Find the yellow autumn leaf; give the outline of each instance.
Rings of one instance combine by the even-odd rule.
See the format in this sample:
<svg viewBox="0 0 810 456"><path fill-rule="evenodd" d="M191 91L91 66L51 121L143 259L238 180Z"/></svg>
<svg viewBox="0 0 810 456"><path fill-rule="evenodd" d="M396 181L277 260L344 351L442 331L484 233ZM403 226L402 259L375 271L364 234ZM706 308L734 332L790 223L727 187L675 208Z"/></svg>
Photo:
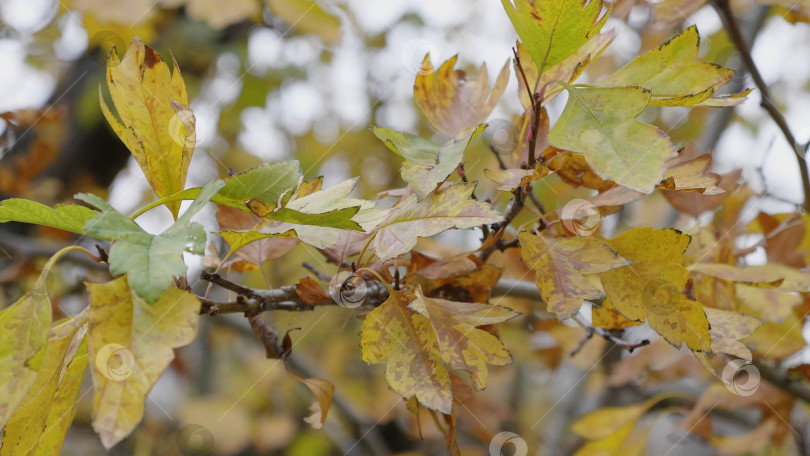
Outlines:
<svg viewBox="0 0 810 456"><path fill-rule="evenodd" d="M111 53L107 66L106 80L118 117L112 113L100 93L100 102L102 111L115 132L134 156L156 194L161 198L172 195L184 189L188 168L196 142L195 118L189 107L185 85L175 61L173 73L157 53L136 37L120 62L115 52ZM176 219L180 206L179 201L166 204Z"/></svg>
<svg viewBox="0 0 810 456"><path fill-rule="evenodd" d="M474 78L468 78L464 70L454 70L457 59L457 55L443 63L435 73L430 60L430 55L426 55L422 64L421 71L417 74L414 85L414 98L434 128L450 137L455 137L468 128L484 123L507 86L509 75L508 61L500 71L494 86L490 89L487 67L483 64Z"/></svg>
<svg viewBox="0 0 810 456"><path fill-rule="evenodd" d="M711 351L708 320L702 306L686 295L691 279L689 271L678 263L692 238L676 230L668 229L634 228L609 241L608 245L633 264L626 267L607 271L601 274L601 281L607 297L612 305L623 315L631 320L648 321L651 327L669 342L677 347L684 343L693 351Z"/></svg>
<svg viewBox="0 0 810 456"><path fill-rule="evenodd" d="M592 322L594 327L609 329L625 329L632 326L637 326L642 324L641 322L629 319L617 311L609 299L604 299L601 306L592 306Z"/></svg>
<svg viewBox="0 0 810 456"><path fill-rule="evenodd" d="M602 87L617 87L640 86L653 92L649 104L660 106L690 106L699 105L713 95L715 91L733 77L733 71L715 64L705 63L696 63L699 47L699 35L696 27L692 26L655 49L637 57L619 70L599 83Z"/></svg>
<svg viewBox="0 0 810 456"><path fill-rule="evenodd" d="M497 170L484 169L485 176L496 184L496 189L502 191L511 191L518 187L546 176L550 173L549 169L538 162L533 170L529 169L513 168L509 169Z"/></svg>
<svg viewBox="0 0 810 456"><path fill-rule="evenodd" d="M518 235L521 247L521 256L528 267L535 271L535 280L542 298L546 302L548 311L553 313L560 318L568 318L578 311L584 300L602 298L602 292L587 281L583 274L600 273L627 265L631 262L620 257L617 253L600 240L593 237L550 238L540 235L533 235L525 232Z"/></svg>
<svg viewBox="0 0 810 456"><path fill-rule="evenodd" d="M371 364L386 362L386 378L391 388L396 392L406 398L416 397L423 406L447 414L452 411L452 396L450 375L444 364L439 350L437 337L428 318L407 307L415 298L414 291L405 291L392 291L391 296L381 305L367 315L362 325L361 338L362 356L364 361Z"/></svg>
<svg viewBox="0 0 810 456"><path fill-rule="evenodd" d="M795 308L802 304L804 298L800 295L778 289L761 288L742 285L736 285L736 294L744 303L745 307L754 311L756 315L760 315L768 321L779 323L789 318L793 313Z"/></svg>
<svg viewBox="0 0 810 456"><path fill-rule="evenodd" d="M500 340L490 333L476 327L498 323L517 317L518 313L504 307L496 305L476 303L456 302L423 296L421 288L416 288L414 298L409 307L430 320L431 325L436 334L442 358L451 368L469 371L474 388L481 390L486 387L488 375L486 364L502 366L512 363L513 359Z"/></svg>
<svg viewBox="0 0 810 456"><path fill-rule="evenodd" d="M88 313L86 309L80 313L52 327L48 334L48 341L38 361L39 369L36 379L18 408L5 427L0 452L1 456L45 454L58 454L68 428L71 424L77 398L88 360L85 336L88 329Z"/></svg>
<svg viewBox="0 0 810 456"><path fill-rule="evenodd" d="M90 309L90 326L88 341L91 362L93 366L91 370L95 393L93 404L93 427L100 436L103 445L108 449L130 434L143 417L145 397L174 357L172 349L186 345L194 339L198 326L200 303L192 293L175 288L168 288L155 303L147 303L130 290L126 275L106 283L86 283L91 296Z"/></svg>
<svg viewBox="0 0 810 456"><path fill-rule="evenodd" d="M750 362L752 359L752 355L750 351L745 345L739 341L749 336L763 324L762 320L741 313L710 308L704 308L711 327L710 331L712 351L716 353L724 353L744 359Z"/></svg>
<svg viewBox="0 0 810 456"><path fill-rule="evenodd" d="M627 452L630 447L635 448L634 442L628 441L628 438L635 427L639 419L654 406L663 400L676 396L670 393L662 393L652 397L643 403L617 407L607 407L599 409L586 415L577 421L571 426L571 430L588 441L576 454L581 456L588 455L615 455L636 454Z"/></svg>
<svg viewBox="0 0 810 456"><path fill-rule="evenodd" d="M781 286L785 279L784 275L773 265L769 265L742 267L726 264L701 263L690 266L689 270L701 273L736 283L754 287L769 288L776 288Z"/></svg>
<svg viewBox="0 0 810 456"><path fill-rule="evenodd" d="M46 346L52 319L52 312L46 279L56 261L67 252L74 250L85 250L75 245L60 250L49 259L33 286L26 294L13 304L0 311L0 353L0 430L4 427L37 378L37 373L41 365L43 352Z"/></svg>

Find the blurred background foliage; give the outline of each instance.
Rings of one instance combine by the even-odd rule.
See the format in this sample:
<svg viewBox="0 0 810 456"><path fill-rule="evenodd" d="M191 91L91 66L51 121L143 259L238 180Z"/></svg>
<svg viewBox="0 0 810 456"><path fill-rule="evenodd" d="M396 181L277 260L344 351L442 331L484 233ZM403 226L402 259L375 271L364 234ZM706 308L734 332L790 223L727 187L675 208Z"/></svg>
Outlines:
<svg viewBox="0 0 810 456"><path fill-rule="evenodd" d="M424 55L430 52L434 66L458 53L460 67L472 71L486 62L492 83L503 64L511 58L516 36L499 2L492 0L341 0L312 2L304 0L3 0L0 4L0 125L0 198L25 197L50 205L67 201L77 192L88 191L107 196L115 207L126 214L155 198L138 166L104 120L98 102L108 52L123 53L136 34L166 59L175 58L183 74L197 120L198 142L186 186L195 186L266 161L298 159L307 179L324 176L324 188L359 175L358 196L370 198L385 190L402 187L398 159L368 129L374 124L443 141L413 103L412 86ZM274 360L266 360L262 349L239 318L204 318L197 342L180 350L171 370L160 379L147 401L147 412L141 427L110 454L159 455L190 454L211 442L214 454L371 454L384 444L401 452L441 453L445 439L428 414L410 415L400 397L387 388L381 366L366 366L359 357L359 319L338 306L305 313L273 313L272 324L280 331L296 328L293 370L330 379L336 386L335 405L324 430L313 430L301 419L309 414L310 393ZM621 403L621 395L604 400L606 389L629 383L639 366L665 365L658 380L687 377L704 379L709 375L690 356L687 360L660 340L646 349L644 359L629 364L621 379L597 367L562 403L557 402L571 385L561 380L591 369L604 353L605 340L593 337L574 358L568 356L585 334L583 329L536 316L531 303L517 298L498 299L526 316L503 325L501 335L517 362L506 368L492 368L489 387L457 410L463 451L480 455L493 434L504 428L518 430L532 448L576 448L579 438L565 431L571 418L600 404ZM760 209L789 213L801 202L799 176L791 152L759 107L756 93L736 111L705 108L648 108L641 118L664 129L676 143L703 152L714 149L716 173L741 169L744 182L766 196L755 201L750 220ZM581 82L596 80L694 23L701 32L701 58L739 71L727 92L752 87L713 10L698 0L618 0L605 29L616 28L616 42L587 71ZM779 104L803 142L810 138L810 58L810 32L807 11L740 0L732 3L749 39L756 37L753 53ZM65 240L56 230L17 227L0 235L16 248L0 251L0 307L14 301L41 265L20 259ZM502 207L507 203L483 177L483 169L498 167L489 147L521 111L514 71L506 91L490 119L493 127L464 156L468 178L480 180L476 194ZM301 243L288 254L245 273L240 282L259 288L293 283L308 273L303 262L328 270L321 255ZM603 220L603 232L616 232L627 226L677 226L695 222L671 210L658 192ZM63 314L78 310L84 302L76 278L101 273L79 262L65 265L49 286ZM67 438L63 454L100 454L103 450L90 426L90 387L85 384L76 421ZM420 240L419 249L443 257L477 246L477 234L469 230ZM574 190L552 175L534 190L549 210L593 192L583 187ZM492 257L508 277L519 278L527 273L516 249ZM155 233L172 223L168 211L151 211L139 221ZM210 207L199 217L208 229L216 229L215 211ZM558 118L565 100L561 97L547 106L552 120ZM685 441L677 450L694 453L706 448ZM200 259L191 259L189 277L198 276Z"/></svg>

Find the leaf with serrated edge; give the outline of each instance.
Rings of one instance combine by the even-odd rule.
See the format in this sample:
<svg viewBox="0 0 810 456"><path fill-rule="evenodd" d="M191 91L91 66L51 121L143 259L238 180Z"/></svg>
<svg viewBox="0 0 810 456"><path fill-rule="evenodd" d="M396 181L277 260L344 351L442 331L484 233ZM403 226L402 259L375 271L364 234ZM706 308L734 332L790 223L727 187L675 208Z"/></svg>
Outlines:
<svg viewBox="0 0 810 456"><path fill-rule="evenodd" d="M586 299L599 299L602 295L601 291L589 284L583 274L599 273L628 265L630 261L620 257L617 253L600 240L592 237L548 238L541 235L534 236L525 232L518 235L523 260L535 273L535 280L542 298L546 302L548 311L553 313L560 318L568 318L575 314Z"/></svg>
<svg viewBox="0 0 810 456"><path fill-rule="evenodd" d="M639 86L652 91L651 105L672 106L694 106L709 98L719 87L729 81L733 76L733 71L715 64L695 62L698 56L699 36L696 26L692 26L660 46L637 57L619 70L598 83L604 87L616 87Z"/></svg>
<svg viewBox="0 0 810 456"><path fill-rule="evenodd" d="M602 11L602 0L591 0L586 3L581 0L514 0L514 6L510 0L500 0L520 39L537 67L551 68L573 54L600 31L609 14L599 17Z"/></svg>
<svg viewBox="0 0 810 456"><path fill-rule="evenodd" d="M0 430L4 427L36 379L40 362L33 362L34 358L39 358L45 346L51 321L51 307L44 281L49 269L46 265L34 288L12 305L0 311L0 325L3 329L0 333Z"/></svg>
<svg viewBox="0 0 810 456"><path fill-rule="evenodd" d="M127 274L130 285L139 296L150 302L154 301L173 283L173 278L186 274L187 268L182 256L183 251L201 255L205 252L206 234L201 224L189 221L223 185L223 181L215 181L204 186L197 198L174 224L160 235L151 235L129 218L125 217L100 198L94 195L80 194L75 197L97 207L103 211L86 223L85 230L87 234L115 240L109 252L110 271L114 274Z"/></svg>
<svg viewBox="0 0 810 456"><path fill-rule="evenodd" d="M630 266L601 273L601 281L608 300L623 315L632 320L642 321L646 319L652 328L674 346L679 347L685 342L691 350L707 352L711 350L708 320L701 304L685 295L692 280L689 271L678 263L692 238L674 229L634 228L609 241L608 245L621 256L633 262Z"/></svg>
<svg viewBox="0 0 810 456"><path fill-rule="evenodd" d="M48 341L42 352L36 379L22 403L5 427L0 456L39 454L58 454L66 432L71 423L82 379L88 360L85 336L88 329L88 312L86 307L82 312L52 327L48 334Z"/></svg>
<svg viewBox="0 0 810 456"><path fill-rule="evenodd" d="M290 200L285 207L273 214L277 214L286 210L296 211L301 214L324 221L323 226L307 225L301 225L293 223L282 223L266 231L270 233L283 233L292 229L301 241L318 248L333 248L337 243L345 229L351 229L355 231L372 231L387 212L376 208L373 202L366 200L350 198L349 194L353 191L357 183L358 178L352 178L326 189L317 191L302 197ZM278 219L269 214L267 218Z"/></svg>
<svg viewBox="0 0 810 456"><path fill-rule="evenodd" d="M635 119L646 108L651 92L637 87L609 88L577 88L564 84L569 94L569 98L560 118L548 136L549 143L560 148L584 154L589 165L599 176L639 192L650 193L663 178L665 170L665 160L677 154L668 137L655 126L641 122Z"/></svg>
<svg viewBox="0 0 810 456"><path fill-rule="evenodd" d="M488 304L457 302L427 297L422 294L421 288L416 288L414 298L409 305L411 309L428 318L437 337L439 350L444 361L452 368L469 372L474 387L480 391L486 387L488 375L487 364L501 366L509 364L514 360L498 338L477 326L496 324L517 317L518 313L501 306Z"/></svg>
<svg viewBox="0 0 810 456"><path fill-rule="evenodd" d="M125 276L102 284L86 283L91 296L88 342L93 367L91 371L95 393L93 404L93 427L99 435L104 446L109 449L132 432L143 417L145 397L174 357L172 349L189 344L195 338L199 317L200 303L194 295L186 291L175 288L167 289L154 303L148 303L132 292ZM109 348L118 346L131 356L131 364L111 365L112 359L104 359L112 354ZM129 357L115 355L123 359Z"/></svg>
<svg viewBox="0 0 810 456"><path fill-rule="evenodd" d="M423 199L440 184L446 180L449 175L453 173L462 161L464 153L470 145L484 129L486 125L482 124L462 137L452 140L443 146L433 145L432 150L423 139L413 135L404 134L378 127L372 129L375 135L385 143L387 147L403 157L415 157L417 160L406 160L401 167L401 173L403 180L411 185L419 200Z"/></svg>
<svg viewBox="0 0 810 456"><path fill-rule="evenodd" d="M532 181L539 179L548 175L550 171L547 167L538 163L533 170L516 168L500 170L496 170L484 169L485 176L496 184L496 189L502 191L511 191Z"/></svg>
<svg viewBox="0 0 810 456"><path fill-rule="evenodd" d="M187 128L194 125L194 116L175 112L172 101L190 111L186 89L178 67L175 62L173 74L159 55L136 37L132 42L123 59L119 60L115 52L111 53L107 66L106 78L111 97L117 112L117 117L111 112L100 93L100 102L103 114L115 132L134 156L158 197L165 197L183 190L189 165L195 144L194 133ZM176 218L179 211L179 203L170 203L168 207Z"/></svg>
<svg viewBox="0 0 810 456"><path fill-rule="evenodd" d="M442 360L436 335L428 318L412 310L407 306L415 298L412 290L394 291L386 301L367 315L362 325L361 338L362 356L364 361L371 364L386 362L386 376L388 383L393 390L407 399L415 396L422 405L449 415L452 409L452 396L450 376Z"/></svg>
<svg viewBox="0 0 810 456"><path fill-rule="evenodd" d="M380 259L385 260L399 256L409 251L415 246L418 237L428 237L453 228L470 228L484 224L491 224L503 220L502 216L492 209L489 204L471 199L475 184L469 183L451 184L446 184L433 192L420 202L414 193L404 197L388 214L380 224L374 240L375 252Z"/></svg>
<svg viewBox="0 0 810 456"><path fill-rule="evenodd" d="M85 223L98 213L84 206L72 205L58 205L52 208L33 201L21 199L8 199L0 202L0 223L17 222L34 224L56 228L83 235Z"/></svg>
<svg viewBox="0 0 810 456"><path fill-rule="evenodd" d="M509 77L509 63L504 64L496 80L494 87L490 88L487 68L485 63L473 77L468 77L463 70L454 70L457 60L455 56L446 61L435 71L428 54L424 58L421 69L416 76L413 90L414 100L434 127L439 131L452 138L456 138L467 129L483 123L492 111L506 88Z"/></svg>
<svg viewBox="0 0 810 456"><path fill-rule="evenodd" d="M711 327L710 331L712 351L716 353L724 353L744 359L750 362L752 359L752 355L749 349L739 341L749 336L763 324L762 320L741 313L711 308L706 308L705 311Z"/></svg>

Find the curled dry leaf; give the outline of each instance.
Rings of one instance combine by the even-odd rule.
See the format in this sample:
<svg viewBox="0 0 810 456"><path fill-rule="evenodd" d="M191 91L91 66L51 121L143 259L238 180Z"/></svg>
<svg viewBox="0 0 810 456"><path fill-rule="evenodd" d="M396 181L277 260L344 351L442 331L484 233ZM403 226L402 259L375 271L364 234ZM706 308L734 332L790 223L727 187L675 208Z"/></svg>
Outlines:
<svg viewBox="0 0 810 456"><path fill-rule="evenodd" d="M328 412L331 406L335 388L334 384L322 378L309 378L301 380L316 397L317 401L312 404L310 408L312 414L304 419L314 429L321 429L327 417Z"/></svg>
<svg viewBox="0 0 810 456"><path fill-rule="evenodd" d="M505 90L509 76L509 66L507 62L500 71L494 86L490 89L486 65L482 65L475 78L468 79L464 70L454 70L458 56L445 61L435 73L428 54L426 55L414 84L414 99L434 127L439 131L450 137L456 137L466 129L484 123Z"/></svg>

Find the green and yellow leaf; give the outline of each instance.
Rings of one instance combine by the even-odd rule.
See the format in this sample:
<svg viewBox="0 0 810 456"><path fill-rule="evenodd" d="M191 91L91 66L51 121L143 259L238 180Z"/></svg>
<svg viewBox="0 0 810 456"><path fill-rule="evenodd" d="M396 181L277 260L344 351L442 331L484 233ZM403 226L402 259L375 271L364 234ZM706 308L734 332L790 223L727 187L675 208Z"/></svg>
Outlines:
<svg viewBox="0 0 810 456"><path fill-rule="evenodd" d="M525 232L518 235L521 247L521 256L528 267L535 271L535 280L541 295L547 306L547 310L560 318L569 318L578 311L584 300L597 299L602 297L602 292L587 281L583 274L601 273L613 269L627 266L631 262L619 256L603 242L593 237L550 238L540 235L533 235Z"/></svg>
<svg viewBox="0 0 810 456"><path fill-rule="evenodd" d="M548 135L548 142L559 148L583 154L591 168L602 178L643 193L650 193L662 179L666 170L665 161L676 155L675 149L667 136L656 127L636 120L650 100L650 91L637 87L605 88L577 88L565 84L569 97L561 117Z"/></svg>
<svg viewBox="0 0 810 456"><path fill-rule="evenodd" d="M174 357L172 349L186 345L195 338L199 317L200 303L192 293L175 288L170 288L163 292L155 302L148 303L132 291L125 276L109 282L101 284L86 283L91 296L88 344L93 367L91 371L95 393L93 404L93 427L99 435L104 446L109 449L132 432L143 417L145 397Z"/></svg>
<svg viewBox="0 0 810 456"><path fill-rule="evenodd" d="M512 357L498 338L477 326L496 324L516 317L518 313L502 306L487 304L455 302L442 299L430 298L423 295L420 287L414 291L414 298L409 305L411 309L429 319L438 341L438 347L444 361L452 368L469 372L474 387L480 390L486 387L488 375L487 364L502 366L512 363Z"/></svg>
<svg viewBox="0 0 810 456"><path fill-rule="evenodd" d="M364 361L371 364L386 362L386 376L388 383L393 390L407 399L415 396L423 406L447 414L452 410L452 396L450 375L443 362L436 335L429 319L407 307L415 298L414 291L392 291L391 296L381 305L367 315L363 323L361 335L362 356Z"/></svg>
<svg viewBox="0 0 810 456"><path fill-rule="evenodd" d="M185 85L176 62L173 73L158 54L136 37L132 42L124 57L119 61L117 54L112 51L107 66L107 83L113 103L117 112L116 118L100 95L101 108L108 122L136 159L158 197L165 197L183 190L190 161L196 142L195 119L190 109ZM168 207L176 218L179 211L179 203L169 203Z"/></svg>
<svg viewBox="0 0 810 456"><path fill-rule="evenodd" d="M72 421L76 402L88 360L85 336L88 329L88 313L86 309L80 313L52 327L48 333L48 340L38 361L39 369L35 381L17 410L5 426L3 438L0 448L0 455L32 455L59 454L66 433Z"/></svg>
<svg viewBox="0 0 810 456"><path fill-rule="evenodd" d="M691 237L673 229L634 228L607 242L619 255L633 262L630 266L603 272L600 278L607 297L613 307L628 319L642 321L646 319L652 328L674 346L679 347L684 343L693 351L711 351L709 323L702 305L687 295L691 281L690 272L678 263L691 240Z"/></svg>
<svg viewBox="0 0 810 456"><path fill-rule="evenodd" d="M503 220L502 216L492 209L489 204L471 199L475 184L471 183L461 183L459 184L446 184L430 193L425 199L419 201L414 193L403 198L387 215L379 225L374 241L374 248L378 257L383 260L393 258L408 252L415 246L418 237L428 237L449 229L457 228L461 229L470 228L484 224L490 224Z"/></svg>

